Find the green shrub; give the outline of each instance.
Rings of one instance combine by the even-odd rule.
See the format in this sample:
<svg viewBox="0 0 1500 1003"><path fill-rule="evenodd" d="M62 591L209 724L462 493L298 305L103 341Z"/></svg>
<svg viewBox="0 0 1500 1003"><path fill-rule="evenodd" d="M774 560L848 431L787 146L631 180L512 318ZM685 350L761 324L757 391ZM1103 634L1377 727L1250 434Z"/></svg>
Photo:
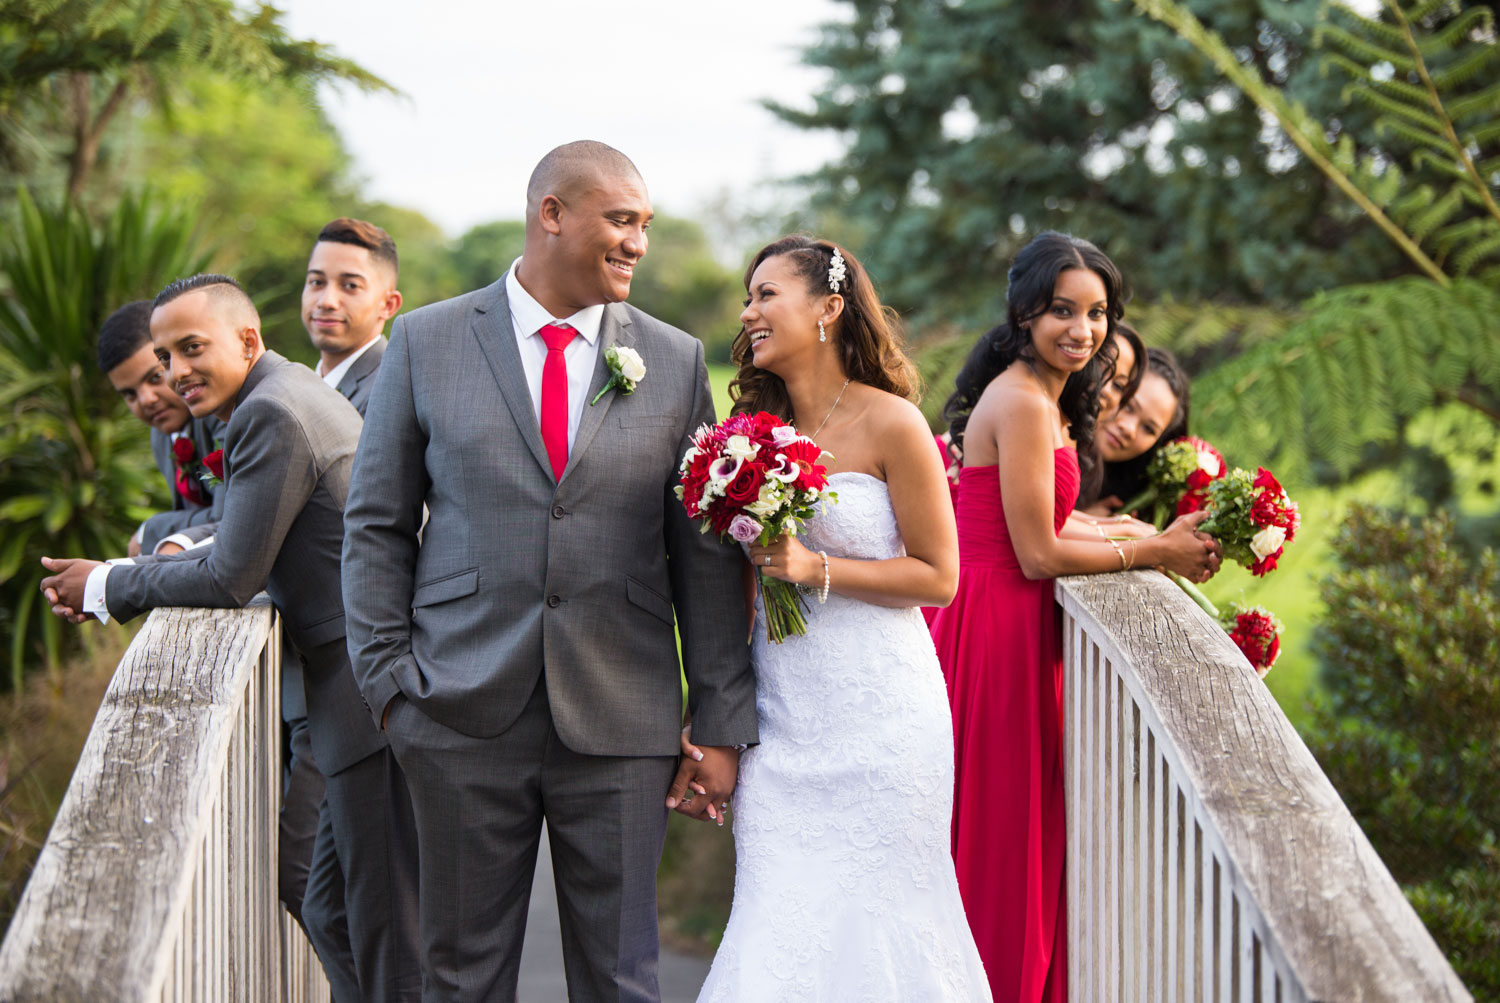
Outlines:
<svg viewBox="0 0 1500 1003"><path fill-rule="evenodd" d="M1356 505L1332 543L1340 568L1323 583L1328 613L1316 643L1328 698L1308 736L1309 745L1465 983L1478 999L1500 1000L1500 792L1500 745L1494 738L1500 717L1500 563L1492 550L1470 555L1458 543L1448 515L1417 519Z"/></svg>

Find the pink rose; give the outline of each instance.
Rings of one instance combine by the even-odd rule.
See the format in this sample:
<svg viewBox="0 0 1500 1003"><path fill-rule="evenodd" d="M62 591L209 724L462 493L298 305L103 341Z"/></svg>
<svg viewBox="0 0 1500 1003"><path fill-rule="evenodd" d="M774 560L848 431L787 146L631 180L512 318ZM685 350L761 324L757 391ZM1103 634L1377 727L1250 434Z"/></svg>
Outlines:
<svg viewBox="0 0 1500 1003"><path fill-rule="evenodd" d="M734 517L729 526L729 535L738 542L746 544L753 542L759 538L763 529L760 523L747 515L741 514Z"/></svg>

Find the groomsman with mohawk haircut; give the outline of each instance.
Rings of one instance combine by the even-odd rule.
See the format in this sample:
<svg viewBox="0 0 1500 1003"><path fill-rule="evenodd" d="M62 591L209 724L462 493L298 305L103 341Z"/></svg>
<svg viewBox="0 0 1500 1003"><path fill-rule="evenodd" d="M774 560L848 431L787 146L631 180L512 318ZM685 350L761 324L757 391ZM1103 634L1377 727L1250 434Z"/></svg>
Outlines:
<svg viewBox="0 0 1500 1003"><path fill-rule="evenodd" d="M205 274L172 282L155 299L150 323L155 353L195 418L213 414L224 422L224 504L213 543L165 559L151 556L114 566L90 560L44 558L43 593L57 615L79 623L89 615L125 620L159 606L241 607L262 590L269 593L302 660L312 749L327 782L302 918L329 979L336 1003L418 1000L421 992L417 926L417 868L415 833L404 779L381 733L365 709L352 673L346 643L340 572L344 506L362 421L350 403L306 368L264 348L258 313L241 287L228 276Z"/></svg>

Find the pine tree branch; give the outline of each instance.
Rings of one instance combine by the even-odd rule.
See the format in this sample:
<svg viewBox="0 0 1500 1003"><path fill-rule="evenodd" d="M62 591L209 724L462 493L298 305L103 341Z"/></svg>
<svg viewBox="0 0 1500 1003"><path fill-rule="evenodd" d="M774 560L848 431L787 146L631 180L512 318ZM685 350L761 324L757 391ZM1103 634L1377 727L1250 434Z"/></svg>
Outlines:
<svg viewBox="0 0 1500 1003"><path fill-rule="evenodd" d="M1471 155L1460 139L1431 77L1409 21L1397 0L1384 0L1403 33L1406 45L1415 63L1416 70L1448 142L1462 164L1466 174L1474 186L1487 210L1496 221L1500 223L1500 207L1474 165Z"/></svg>
<svg viewBox="0 0 1500 1003"><path fill-rule="evenodd" d="M1434 282L1446 287L1451 281L1441 268L1343 171L1338 168L1324 150L1327 144L1310 136L1283 95L1257 75L1249 73L1238 61L1220 36L1206 28L1190 10L1173 0L1132 0L1135 7L1148 16L1166 25L1210 60L1224 76L1261 109L1274 117L1285 133L1305 156L1346 195Z"/></svg>

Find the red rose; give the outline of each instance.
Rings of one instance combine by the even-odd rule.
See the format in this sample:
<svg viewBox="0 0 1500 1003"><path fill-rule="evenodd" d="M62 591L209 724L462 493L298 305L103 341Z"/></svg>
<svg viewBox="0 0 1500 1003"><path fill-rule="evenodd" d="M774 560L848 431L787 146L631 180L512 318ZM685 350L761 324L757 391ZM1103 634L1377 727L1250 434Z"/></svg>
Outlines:
<svg viewBox="0 0 1500 1003"><path fill-rule="evenodd" d="M178 464L186 464L196 458L196 449L192 440L185 435L174 440L171 444L172 451Z"/></svg>
<svg viewBox="0 0 1500 1003"><path fill-rule="evenodd" d="M1187 488L1191 490L1200 490L1206 487L1215 479L1205 470L1199 468L1192 471L1188 476L1185 483Z"/></svg>
<svg viewBox="0 0 1500 1003"><path fill-rule="evenodd" d="M1199 511L1206 506L1206 498L1199 491L1189 491L1182 496L1176 508L1176 517Z"/></svg>
<svg viewBox="0 0 1500 1003"><path fill-rule="evenodd" d="M759 496L760 490L765 478L765 465L758 462L748 461L743 463L737 475L726 487L724 496L727 502L738 508L753 503Z"/></svg>
<svg viewBox="0 0 1500 1003"><path fill-rule="evenodd" d="M180 469L176 471L174 486L178 493L185 501L200 507L208 507L211 503L210 499L205 495L204 485L195 478L190 477L185 471Z"/></svg>
<svg viewBox="0 0 1500 1003"><path fill-rule="evenodd" d="M1267 488L1279 495L1284 493L1281 486L1269 470L1263 467L1258 467L1256 476L1253 482L1254 486L1260 488Z"/></svg>
<svg viewBox="0 0 1500 1003"><path fill-rule="evenodd" d="M203 462L215 477L222 480L224 476L224 460L222 447L207 454L203 457Z"/></svg>

